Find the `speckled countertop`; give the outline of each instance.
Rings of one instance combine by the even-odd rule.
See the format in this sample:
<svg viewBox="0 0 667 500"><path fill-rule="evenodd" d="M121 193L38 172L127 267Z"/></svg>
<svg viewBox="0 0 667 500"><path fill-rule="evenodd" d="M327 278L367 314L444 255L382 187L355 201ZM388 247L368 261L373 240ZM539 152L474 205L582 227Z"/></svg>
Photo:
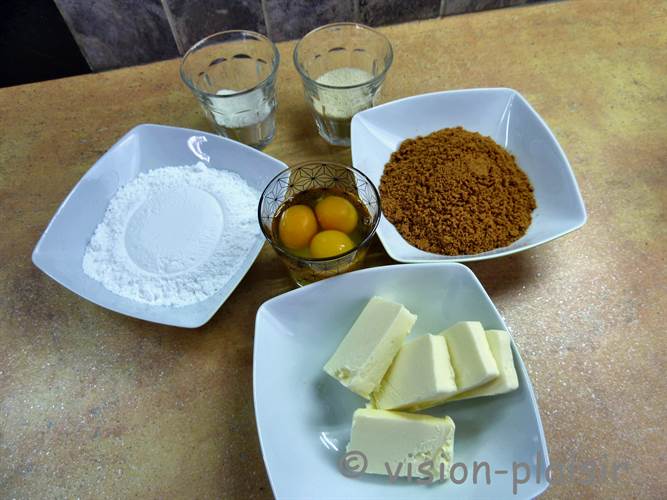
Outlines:
<svg viewBox="0 0 667 500"><path fill-rule="evenodd" d="M415 23L383 29L394 43L397 56L383 93L386 100L429 91L469 87L508 86L519 90L551 126L573 165L590 216L585 228L542 247L513 256L471 265L509 324L526 361L537 394L552 462L565 464L594 460L630 464L617 481L586 481L574 476L551 485L546 498L599 497L665 498L667 493L664 469L667 380L664 312L667 308L666 224L667 180L667 2L655 0L636 2L566 1ZM272 494L260 453L252 405L253 321L261 302L293 287L271 250L266 247L241 284L213 319L199 331L179 330L130 319L88 303L56 284L31 264L30 252L58 205L89 166L126 131L142 121L209 129L177 75L178 60L135 68L0 90L0 497L267 498ZM286 162L323 158L350 161L350 150L330 147L319 139L305 110L300 83L291 63L291 42L280 46L278 134L266 152ZM391 262L376 241L368 261L371 266Z"/></svg>

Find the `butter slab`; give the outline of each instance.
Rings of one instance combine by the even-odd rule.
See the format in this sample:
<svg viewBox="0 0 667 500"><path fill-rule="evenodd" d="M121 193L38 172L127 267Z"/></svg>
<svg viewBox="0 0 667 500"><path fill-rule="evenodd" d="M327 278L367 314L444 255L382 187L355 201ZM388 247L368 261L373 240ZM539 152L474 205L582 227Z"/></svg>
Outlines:
<svg viewBox="0 0 667 500"><path fill-rule="evenodd" d="M376 408L385 409L417 410L431 407L456 394L457 388L446 342L443 336L426 334L403 344L392 364L377 390L372 394L372 399Z"/></svg>
<svg viewBox="0 0 667 500"><path fill-rule="evenodd" d="M350 441L347 447L347 453L355 451L363 453L366 461L366 473L405 477L409 475L415 478L425 477L429 473L437 480L447 478L453 458L455 424L450 417L435 417L428 415L399 412L376 409L361 408L354 411Z"/></svg>
<svg viewBox="0 0 667 500"><path fill-rule="evenodd" d="M352 391L367 399L380 383L400 348L404 339L409 333L417 318L402 305L374 296L365 307L333 355L324 366L324 371Z"/></svg>
<svg viewBox="0 0 667 500"><path fill-rule="evenodd" d="M449 401L468 399L472 398L496 395L509 392L517 389L519 384L512 353L510 337L507 332L500 330L486 330L486 337L493 356L500 372L499 377L483 385L452 397Z"/></svg>
<svg viewBox="0 0 667 500"><path fill-rule="evenodd" d="M500 373L488 343L484 329L479 322L469 321L471 322L459 322L440 333L446 340L458 390L457 392L461 393L482 385L498 377Z"/></svg>

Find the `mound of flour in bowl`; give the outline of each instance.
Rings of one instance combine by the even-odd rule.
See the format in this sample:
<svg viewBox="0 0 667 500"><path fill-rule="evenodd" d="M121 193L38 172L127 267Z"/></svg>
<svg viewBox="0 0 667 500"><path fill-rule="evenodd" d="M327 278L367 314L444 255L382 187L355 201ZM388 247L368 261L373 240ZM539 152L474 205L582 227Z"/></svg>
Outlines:
<svg viewBox="0 0 667 500"><path fill-rule="evenodd" d="M256 214L259 193L251 187L236 173L210 168L200 162L195 165L159 168L141 174L118 190L111 200L102 221L97 227L86 249L82 263L84 272L115 294L143 303L164 306L184 306L204 300L218 291L239 268L260 232Z"/></svg>

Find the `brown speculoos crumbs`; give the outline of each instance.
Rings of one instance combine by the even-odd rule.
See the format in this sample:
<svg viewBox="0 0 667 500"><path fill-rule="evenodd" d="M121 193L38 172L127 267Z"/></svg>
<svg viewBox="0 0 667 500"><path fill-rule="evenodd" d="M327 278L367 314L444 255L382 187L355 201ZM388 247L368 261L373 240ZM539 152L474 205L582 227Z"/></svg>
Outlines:
<svg viewBox="0 0 667 500"><path fill-rule="evenodd" d="M488 137L457 127L443 129L426 136L404 141L385 166L380 185L380 192L384 215L408 242L422 250L445 255L464 255L475 254L506 246L524 235L529 226L536 203L531 183L512 155Z"/></svg>

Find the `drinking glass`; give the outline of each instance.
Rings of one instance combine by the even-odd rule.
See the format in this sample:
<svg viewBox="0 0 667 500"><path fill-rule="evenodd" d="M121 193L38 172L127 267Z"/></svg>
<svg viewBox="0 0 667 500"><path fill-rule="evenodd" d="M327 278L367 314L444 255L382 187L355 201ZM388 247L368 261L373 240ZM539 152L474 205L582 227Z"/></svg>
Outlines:
<svg viewBox="0 0 667 500"><path fill-rule="evenodd" d="M319 134L328 142L334 145L350 146L350 126L352 117L358 112L372 107L377 101L380 90L393 59L392 47L387 37L375 30L357 23L334 23L317 28L306 35L297 43L293 55L294 63L302 78L306 101L312 111Z"/></svg>
<svg viewBox="0 0 667 500"><path fill-rule="evenodd" d="M204 38L189 49L183 58L180 67L181 78L199 101L207 117L219 134L260 149L271 141L275 132L275 109L276 105L275 90L276 75L280 57L276 46L265 36L255 32L243 30L232 30L217 33Z"/></svg>

